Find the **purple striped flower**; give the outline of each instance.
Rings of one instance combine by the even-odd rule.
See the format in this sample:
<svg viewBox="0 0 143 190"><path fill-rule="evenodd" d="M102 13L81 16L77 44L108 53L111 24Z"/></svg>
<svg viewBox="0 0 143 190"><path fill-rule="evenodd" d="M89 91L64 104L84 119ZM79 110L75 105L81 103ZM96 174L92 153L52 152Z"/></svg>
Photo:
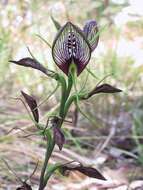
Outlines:
<svg viewBox="0 0 143 190"><path fill-rule="evenodd" d="M88 63L90 59L91 55L91 53L95 47L96 47L98 42L97 39L95 40L96 34L98 30L97 29L97 24L96 27L92 20L92 23L88 22L85 26L82 32L82 30L81 30L70 22L67 22L59 31L53 43L52 50L52 55L55 62L58 67L67 75L68 75L70 66L72 63L76 65L77 71L77 75L79 75L84 69ZM96 44L95 46L94 41Z"/></svg>

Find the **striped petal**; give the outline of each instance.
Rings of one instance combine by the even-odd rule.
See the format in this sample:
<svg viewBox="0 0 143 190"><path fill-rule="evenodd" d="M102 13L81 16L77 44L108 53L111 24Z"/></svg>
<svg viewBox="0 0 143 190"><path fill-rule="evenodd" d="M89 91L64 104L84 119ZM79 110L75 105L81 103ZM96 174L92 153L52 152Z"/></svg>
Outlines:
<svg viewBox="0 0 143 190"><path fill-rule="evenodd" d="M95 20L89 20L91 21L87 21L83 29L83 34L84 32L85 36L87 39L91 47L92 51L96 48L98 44L99 38L97 23Z"/></svg>
<svg viewBox="0 0 143 190"><path fill-rule="evenodd" d="M81 73L88 63L90 59L91 55L91 49L89 44L87 40L82 32L78 27L74 25L70 22L67 22L60 30L55 39L53 43L52 50L52 55L55 62L60 69L61 69L67 76L69 72L69 68L72 62L73 63L76 65L77 69L77 75L79 75Z"/></svg>

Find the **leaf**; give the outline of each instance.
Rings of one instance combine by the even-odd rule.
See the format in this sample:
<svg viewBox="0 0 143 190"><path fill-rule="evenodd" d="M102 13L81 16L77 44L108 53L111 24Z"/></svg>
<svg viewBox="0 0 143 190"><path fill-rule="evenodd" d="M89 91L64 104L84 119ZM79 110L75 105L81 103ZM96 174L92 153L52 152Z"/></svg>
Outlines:
<svg viewBox="0 0 143 190"><path fill-rule="evenodd" d="M35 35L40 38L46 45L48 45L49 48L52 48L49 42L42 37L41 35L37 34Z"/></svg>
<svg viewBox="0 0 143 190"><path fill-rule="evenodd" d="M57 30L57 31L61 29L61 26L59 22L55 20L53 16L51 16L51 18Z"/></svg>
<svg viewBox="0 0 143 190"><path fill-rule="evenodd" d="M100 85L98 86L94 89L88 94L87 98L89 98L95 94L102 93L117 93L122 92L122 90L110 85L105 83L105 84Z"/></svg>
<svg viewBox="0 0 143 190"><path fill-rule="evenodd" d="M59 31L53 43L52 50L52 55L55 62L60 69L67 75L68 75L70 66L73 62L76 66L77 70L77 75L79 75L89 62L91 55L91 49L89 44L86 38L82 32L78 27L74 25L70 22L67 22Z"/></svg>
<svg viewBox="0 0 143 190"><path fill-rule="evenodd" d="M54 128L53 126L53 134L55 143L57 144L60 150L62 150L63 145L65 142L65 138L63 133L60 128L55 126Z"/></svg>
<svg viewBox="0 0 143 190"><path fill-rule="evenodd" d="M87 39L91 47L92 51L97 47L99 39L99 33L97 23L95 20L89 20L91 21L87 21L83 29L83 34L84 32L85 36Z"/></svg>
<svg viewBox="0 0 143 190"><path fill-rule="evenodd" d="M19 61L15 61L11 60L9 61L18 65L20 65L26 67L30 67L34 69L40 70L42 72L47 75L48 74L48 70L41 64L36 60L28 57L21 59Z"/></svg>
<svg viewBox="0 0 143 190"><path fill-rule="evenodd" d="M73 166L68 165L70 166L65 165L67 166L63 166L61 167L62 171L63 176L65 172L68 171L76 171L74 170L78 171L87 176L90 177L102 180L106 180L104 176L96 169L91 167L86 167L80 164L80 165L75 166L71 165Z"/></svg>
<svg viewBox="0 0 143 190"><path fill-rule="evenodd" d="M31 96L22 91L21 92L22 94L30 109L36 122L38 123L39 121L39 113L37 107L37 103L35 99Z"/></svg>

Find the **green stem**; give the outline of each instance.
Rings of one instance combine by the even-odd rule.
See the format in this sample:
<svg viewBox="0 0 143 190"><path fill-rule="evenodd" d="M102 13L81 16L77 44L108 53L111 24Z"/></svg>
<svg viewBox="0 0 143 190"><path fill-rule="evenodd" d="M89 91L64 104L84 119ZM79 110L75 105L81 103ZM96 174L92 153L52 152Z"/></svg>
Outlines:
<svg viewBox="0 0 143 190"><path fill-rule="evenodd" d="M69 72L68 81L68 85L66 95L66 101L67 99L68 98L72 88L73 84L72 74L70 73Z"/></svg>
<svg viewBox="0 0 143 190"><path fill-rule="evenodd" d="M60 105L59 116L62 118L64 106L65 106L66 99L67 87L65 79L61 76L60 75L59 81L60 79L61 87L61 101Z"/></svg>
<svg viewBox="0 0 143 190"><path fill-rule="evenodd" d="M71 96L67 101L64 108L64 114L63 112L64 117L65 117L68 111L70 106L72 103L73 102L76 100L77 96L76 94L75 94Z"/></svg>
<svg viewBox="0 0 143 190"><path fill-rule="evenodd" d="M57 127L61 128L60 127L62 126L64 119L66 116L68 110L70 106L67 106L66 110L66 114L64 111L65 111L64 107L65 108L66 103L71 91L73 83L72 80L72 78L69 74L68 82L68 86L67 88L66 82L64 78L65 77L60 76L59 75L57 80L60 82L61 86L61 92L62 90L61 97L61 102L59 111L59 115L61 118L61 122L57 124L59 125ZM50 136L52 135L48 135L47 138L47 147L46 151L45 158L41 173L40 180L39 190L44 190L45 187L51 175L51 173L50 175L47 170L47 173L46 171L48 165L48 162L51 156L54 149L55 143L52 137Z"/></svg>
<svg viewBox="0 0 143 190"><path fill-rule="evenodd" d="M51 156L55 146L55 143L52 138L50 143L49 141L50 145L50 148L48 143L47 148L47 149L45 157L45 159L43 167L41 174L41 176L40 180L42 181L41 186L41 188L39 185L39 190L43 190L44 189L51 175L50 176L48 170L46 173L47 165L48 167L48 162ZM64 119L58 124L60 125L56 127L61 127L63 123L63 121ZM48 175L49 177L47 177Z"/></svg>
<svg viewBox="0 0 143 190"><path fill-rule="evenodd" d="M51 135L52 134L48 134L47 137L47 145L45 157L44 163L41 171L40 182L39 186L39 190L43 190L44 188L44 177L48 162L52 152L55 144L54 143L52 140Z"/></svg>
<svg viewBox="0 0 143 190"><path fill-rule="evenodd" d="M44 188L46 186L47 182L51 176L55 171L56 170L62 165L60 164L56 164L50 168L49 166L47 173L45 175L45 182L44 180L45 184L44 182Z"/></svg>
<svg viewBox="0 0 143 190"><path fill-rule="evenodd" d="M69 73L68 80L68 84L67 88L65 83L64 85L63 83L62 90L61 102L59 115L61 118L65 117L64 114L65 116L64 111L65 105L67 100L69 96L73 85L73 80L72 75L73 74Z"/></svg>

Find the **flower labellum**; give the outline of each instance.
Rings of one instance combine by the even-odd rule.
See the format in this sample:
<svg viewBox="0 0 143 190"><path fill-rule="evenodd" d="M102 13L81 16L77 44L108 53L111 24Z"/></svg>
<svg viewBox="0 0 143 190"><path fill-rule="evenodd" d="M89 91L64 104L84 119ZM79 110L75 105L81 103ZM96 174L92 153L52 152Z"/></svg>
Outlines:
<svg viewBox="0 0 143 190"><path fill-rule="evenodd" d="M87 21L83 29L83 32L89 43L92 51L96 49L94 48L96 48L98 44L99 38L97 23L95 20L89 20L91 21Z"/></svg>
<svg viewBox="0 0 143 190"><path fill-rule="evenodd" d="M68 76L70 65L73 64L76 66L77 74L78 75L81 73L88 63L90 59L91 55L91 48L89 43L84 34L78 27L74 25L70 22L67 22L59 31L53 43L52 50L52 55L55 62L60 69Z"/></svg>

